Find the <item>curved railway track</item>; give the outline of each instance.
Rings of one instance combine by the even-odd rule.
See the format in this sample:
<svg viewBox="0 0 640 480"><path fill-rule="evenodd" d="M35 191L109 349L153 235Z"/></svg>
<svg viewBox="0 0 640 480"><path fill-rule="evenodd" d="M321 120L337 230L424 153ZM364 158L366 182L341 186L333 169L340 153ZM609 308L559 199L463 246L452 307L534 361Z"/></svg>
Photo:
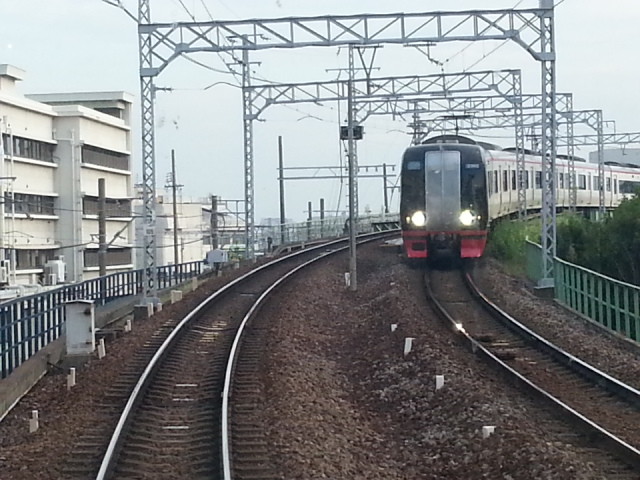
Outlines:
<svg viewBox="0 0 640 480"><path fill-rule="evenodd" d="M248 327L251 320L275 288L305 266L328 255L346 249L344 239L292 254L264 265L233 281L210 296L185 317L167 321L125 370L102 404L104 421L91 433L79 439L74 448L78 462L70 462L65 469L64 478L126 479L131 478L236 478L268 479L275 478L268 459L268 450L261 418L262 387L258 373L262 346L260 330ZM386 234L363 236L363 242L381 238ZM114 407L126 403L124 410ZM141 377L135 373L143 370Z"/></svg>
<svg viewBox="0 0 640 480"><path fill-rule="evenodd" d="M625 464L611 467L616 476L611 478L638 478L638 474L630 469L640 469L640 432L636 428L640 423L640 392L591 366L587 362L565 352L532 331L502 311L481 293L469 273L460 276L460 271L439 271L433 270L424 275L427 295L438 313L450 322L453 329L459 333L477 354L481 354L503 370L510 377L553 404L554 409L577 427L599 448L605 448Z"/></svg>

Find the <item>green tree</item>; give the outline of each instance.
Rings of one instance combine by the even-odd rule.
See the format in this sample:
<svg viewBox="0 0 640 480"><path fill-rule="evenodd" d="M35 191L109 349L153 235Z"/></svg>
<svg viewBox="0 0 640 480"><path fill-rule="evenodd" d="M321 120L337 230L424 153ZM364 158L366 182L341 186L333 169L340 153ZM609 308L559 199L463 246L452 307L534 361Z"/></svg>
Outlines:
<svg viewBox="0 0 640 480"><path fill-rule="evenodd" d="M635 196L631 199L625 200L615 209L610 217L605 220L604 225L606 236L601 246L601 250L603 258L602 265L603 273L637 285L640 284L640 197Z"/></svg>

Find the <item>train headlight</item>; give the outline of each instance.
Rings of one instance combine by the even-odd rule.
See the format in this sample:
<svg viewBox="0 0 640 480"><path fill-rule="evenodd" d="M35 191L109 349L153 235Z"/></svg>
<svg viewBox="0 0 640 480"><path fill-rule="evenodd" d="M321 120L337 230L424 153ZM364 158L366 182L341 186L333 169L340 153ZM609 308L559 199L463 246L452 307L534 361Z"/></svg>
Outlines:
<svg viewBox="0 0 640 480"><path fill-rule="evenodd" d="M476 216L472 211L467 209L462 211L459 217L460 222L464 226L470 226L474 224L476 220Z"/></svg>
<svg viewBox="0 0 640 480"><path fill-rule="evenodd" d="M411 215L410 220L413 225L417 227L421 227L425 226L426 222L426 216L425 212L421 211L416 211Z"/></svg>

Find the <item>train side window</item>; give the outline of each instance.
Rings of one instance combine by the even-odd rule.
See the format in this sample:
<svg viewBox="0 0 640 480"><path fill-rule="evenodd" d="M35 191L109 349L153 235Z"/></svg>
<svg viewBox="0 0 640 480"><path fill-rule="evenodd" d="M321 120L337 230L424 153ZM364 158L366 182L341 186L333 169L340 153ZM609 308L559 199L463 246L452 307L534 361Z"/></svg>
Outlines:
<svg viewBox="0 0 640 480"><path fill-rule="evenodd" d="M631 194L636 193L636 191L640 189L640 182L631 180L620 180L619 185L619 190L621 194Z"/></svg>
<svg viewBox="0 0 640 480"><path fill-rule="evenodd" d="M581 174L579 175L578 176L578 189L581 190L586 190L587 186L586 185L586 175L582 174Z"/></svg>
<svg viewBox="0 0 640 480"><path fill-rule="evenodd" d="M531 172L526 171L526 188L529 189L532 182L531 181Z"/></svg>
<svg viewBox="0 0 640 480"><path fill-rule="evenodd" d="M496 193L499 192L498 176L498 172L496 171L494 171L494 190Z"/></svg>
<svg viewBox="0 0 640 480"><path fill-rule="evenodd" d="M415 171L423 169L422 168L422 162L418 160L414 160L412 161L408 161L406 165L407 170L411 171Z"/></svg>
<svg viewBox="0 0 640 480"><path fill-rule="evenodd" d="M560 172L559 175L559 187L560 189L564 189L564 173Z"/></svg>
<svg viewBox="0 0 640 480"><path fill-rule="evenodd" d="M594 176L593 179L593 190L597 191L598 189L599 191L599 176Z"/></svg>
<svg viewBox="0 0 640 480"><path fill-rule="evenodd" d="M616 179L614 179L614 194L618 194L618 180Z"/></svg>
<svg viewBox="0 0 640 480"><path fill-rule="evenodd" d="M611 179L610 177L606 177L606 191L610 192L611 190Z"/></svg>
<svg viewBox="0 0 640 480"><path fill-rule="evenodd" d="M503 173L503 182L502 180L503 191L508 191L508 186L509 188L508 181L508 172L509 171L505 170L501 173Z"/></svg>
<svg viewBox="0 0 640 480"><path fill-rule="evenodd" d="M511 177L512 190L517 190L517 180L516 173L518 173L514 170L512 170L511 173L512 174Z"/></svg>
<svg viewBox="0 0 640 480"><path fill-rule="evenodd" d="M536 171L535 174L535 188L537 189L541 189L542 187L542 172L540 171Z"/></svg>

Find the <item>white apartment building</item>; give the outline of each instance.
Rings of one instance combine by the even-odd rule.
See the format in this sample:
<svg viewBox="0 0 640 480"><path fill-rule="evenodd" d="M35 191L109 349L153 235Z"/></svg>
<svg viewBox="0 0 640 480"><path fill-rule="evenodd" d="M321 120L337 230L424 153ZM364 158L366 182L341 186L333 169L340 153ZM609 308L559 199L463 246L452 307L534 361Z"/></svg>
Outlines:
<svg viewBox="0 0 640 480"><path fill-rule="evenodd" d="M132 184L131 179L131 140L130 121L133 96L124 92L108 92L22 95L15 84L24 77L24 71L10 65L0 65L0 131L2 138L0 169L0 220L0 284L2 280L2 267L8 259L9 283L30 284L46 282L45 265L58 257L65 263L64 281L77 282L98 276L98 179L104 178L106 185L106 207L107 273L133 269L133 219L131 209Z"/></svg>

